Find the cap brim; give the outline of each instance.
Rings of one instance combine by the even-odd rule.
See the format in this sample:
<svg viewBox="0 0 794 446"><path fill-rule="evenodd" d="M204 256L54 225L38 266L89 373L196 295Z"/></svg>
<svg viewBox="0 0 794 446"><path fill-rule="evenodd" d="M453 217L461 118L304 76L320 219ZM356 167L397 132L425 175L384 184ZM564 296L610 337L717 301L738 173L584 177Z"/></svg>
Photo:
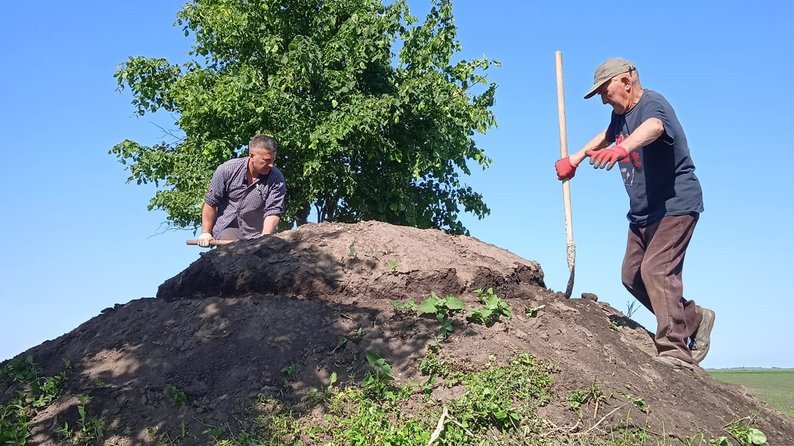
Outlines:
<svg viewBox="0 0 794 446"><path fill-rule="evenodd" d="M594 96L601 87L605 84L610 80L612 79L608 79L608 80L601 83L593 86L584 97L584 99L588 99Z"/></svg>

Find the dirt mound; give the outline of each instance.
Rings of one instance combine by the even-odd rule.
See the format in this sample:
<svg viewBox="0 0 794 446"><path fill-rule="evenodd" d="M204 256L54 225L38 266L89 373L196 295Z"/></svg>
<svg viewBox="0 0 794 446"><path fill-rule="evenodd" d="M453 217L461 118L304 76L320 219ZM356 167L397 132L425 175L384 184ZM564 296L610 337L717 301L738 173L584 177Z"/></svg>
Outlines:
<svg viewBox="0 0 794 446"><path fill-rule="evenodd" d="M31 357L48 377L60 373L68 359L61 395L29 421L33 431L28 444L64 444L62 425L81 426L80 406L101 425L104 444L209 444L217 426L246 426L254 403L265 396L288 404L329 383L332 372L340 376L340 385L360 381L368 367L364 352L375 351L392 366L399 382L423 381L418 365L439 332L439 324L434 318L412 317L394 310L393 301L411 298L419 302L431 293L457 295L469 305L477 305L476 290L489 288L511 307L513 317L490 326L467 323L462 315L453 318L454 332L439 345L442 358L476 366L526 351L553 369L553 398L539 410L549 425L568 431L595 428L608 433L611 426L624 426L629 408L607 398L584 416L571 409L568 397L574 391L597 388L601 395L637 395L649 409L641 418L642 426L659 437L681 441L700 431L709 436L723 436L726 424L751 415L773 445L794 444L793 419L767 407L740 389L714 380L704 370L674 371L651 361L654 351L650 333L608 305L587 299L567 299L545 287L541 265L470 237L453 237L437 231L366 222L352 225L327 223L305 226L276 236L232 244L206 252L183 272L162 284L156 298L137 300L110 308L67 334L20 354ZM20 387L5 375L0 382L0 402L6 403ZM453 392L436 389L433 398L454 398ZM323 418L317 410L303 416Z"/></svg>

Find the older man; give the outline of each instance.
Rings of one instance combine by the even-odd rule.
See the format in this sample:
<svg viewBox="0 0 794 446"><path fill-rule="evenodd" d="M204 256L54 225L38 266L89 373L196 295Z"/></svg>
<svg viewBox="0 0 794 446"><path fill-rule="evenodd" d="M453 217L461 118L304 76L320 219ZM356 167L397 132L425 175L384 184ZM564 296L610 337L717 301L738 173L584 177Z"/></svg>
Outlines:
<svg viewBox="0 0 794 446"><path fill-rule="evenodd" d="M629 292L657 317L655 341L658 354L654 361L676 368L691 369L705 357L710 347L710 336L716 314L683 297L682 271L686 250L703 207L702 192L683 129L672 107L662 95L642 87L637 69L631 62L621 58L612 58L601 64L595 72L593 85L584 98L599 95L603 103L612 106L611 120L607 128L598 134L575 154L557 161L555 167L559 180L574 178L577 166L587 157L595 168L610 170L617 163L630 201L628 240L622 267L622 282Z"/></svg>
<svg viewBox="0 0 794 446"><path fill-rule="evenodd" d="M202 232L198 240L198 246L208 247L211 240L234 240L249 239L274 232L285 210L285 200L286 188L284 176L274 165L278 149L276 141L268 135L258 135L250 140L248 156L230 160L220 165L213 175L209 189L205 196L202 212Z"/></svg>

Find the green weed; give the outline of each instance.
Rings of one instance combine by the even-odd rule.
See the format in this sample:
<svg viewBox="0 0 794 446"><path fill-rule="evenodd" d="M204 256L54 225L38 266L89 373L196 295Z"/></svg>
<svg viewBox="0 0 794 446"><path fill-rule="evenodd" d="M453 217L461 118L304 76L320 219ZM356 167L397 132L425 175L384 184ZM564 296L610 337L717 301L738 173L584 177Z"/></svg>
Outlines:
<svg viewBox="0 0 794 446"><path fill-rule="evenodd" d="M544 306L546 305L541 305L533 307L529 307L525 309L525 314L530 317L536 317L539 313L539 311L546 307Z"/></svg>
<svg viewBox="0 0 794 446"><path fill-rule="evenodd" d="M633 314L637 311L638 307L638 305L637 307L638 301L636 300L629 300L631 301L627 301L627 308L626 317L631 318Z"/></svg>
<svg viewBox="0 0 794 446"><path fill-rule="evenodd" d="M392 304L396 312L402 314L412 314L417 312L417 306L414 300L409 298L404 301L392 301Z"/></svg>
<svg viewBox="0 0 794 446"><path fill-rule="evenodd" d="M501 299L494 293L492 288L488 288L485 292L481 289L476 290L478 301L482 303L483 307L470 311L469 320L473 322L482 324L489 326L500 320L501 317L510 318L512 314L508 304Z"/></svg>
<svg viewBox="0 0 794 446"><path fill-rule="evenodd" d="M453 330L452 317L465 308L465 303L455 296L449 295L442 298L438 296L433 292L430 296L423 301L416 309L421 314L429 314L434 315L441 325L441 329L436 338L439 340L445 339Z"/></svg>
<svg viewBox="0 0 794 446"><path fill-rule="evenodd" d="M391 366L381 357L377 353L370 351L366 351L365 354L368 363L371 368L376 374L380 378L387 380L393 380L394 377L392 373Z"/></svg>
<svg viewBox="0 0 794 446"><path fill-rule="evenodd" d="M30 434L28 423L29 419L37 412L46 408L60 395L67 375L65 370L53 376L42 376L42 369L29 356L11 361L4 366L0 374L7 377L18 386L16 393L0 409L0 444L7 445L25 445ZM68 360L64 360L64 367L68 370L71 364Z"/></svg>
<svg viewBox="0 0 794 446"><path fill-rule="evenodd" d="M726 431L738 441L741 446L750 446L763 445L767 444L767 437L763 432L756 428L752 427L754 420L752 417L746 417L741 419L735 420L726 426Z"/></svg>
<svg viewBox="0 0 794 446"><path fill-rule="evenodd" d="M175 386L170 384L166 384L163 390L163 394L171 399L175 403L177 407L181 407L186 405L188 401L186 393L182 390Z"/></svg>
<svg viewBox="0 0 794 446"><path fill-rule="evenodd" d="M83 444L83 445L100 443L104 437L105 427L104 423L101 419L93 417L89 417L87 407L91 400L90 396L84 395L78 395L79 402L77 406L78 416L76 423L76 429L72 429L66 421L57 431L66 440L73 444ZM57 418L53 424L57 425Z"/></svg>
<svg viewBox="0 0 794 446"><path fill-rule="evenodd" d="M344 336L340 335L337 338L337 343L336 347L332 350L332 353L337 351L339 349L345 347L345 346L348 342L348 338Z"/></svg>

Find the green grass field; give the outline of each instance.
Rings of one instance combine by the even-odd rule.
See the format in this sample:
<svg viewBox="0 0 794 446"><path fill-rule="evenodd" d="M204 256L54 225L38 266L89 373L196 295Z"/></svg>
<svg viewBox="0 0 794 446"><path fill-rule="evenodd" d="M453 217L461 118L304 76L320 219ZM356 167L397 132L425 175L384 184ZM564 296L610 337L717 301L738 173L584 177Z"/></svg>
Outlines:
<svg viewBox="0 0 794 446"><path fill-rule="evenodd" d="M724 382L743 385L752 393L759 398L767 402L772 406L785 413L794 416L794 370L788 369L766 369L762 370L708 370L713 377Z"/></svg>

